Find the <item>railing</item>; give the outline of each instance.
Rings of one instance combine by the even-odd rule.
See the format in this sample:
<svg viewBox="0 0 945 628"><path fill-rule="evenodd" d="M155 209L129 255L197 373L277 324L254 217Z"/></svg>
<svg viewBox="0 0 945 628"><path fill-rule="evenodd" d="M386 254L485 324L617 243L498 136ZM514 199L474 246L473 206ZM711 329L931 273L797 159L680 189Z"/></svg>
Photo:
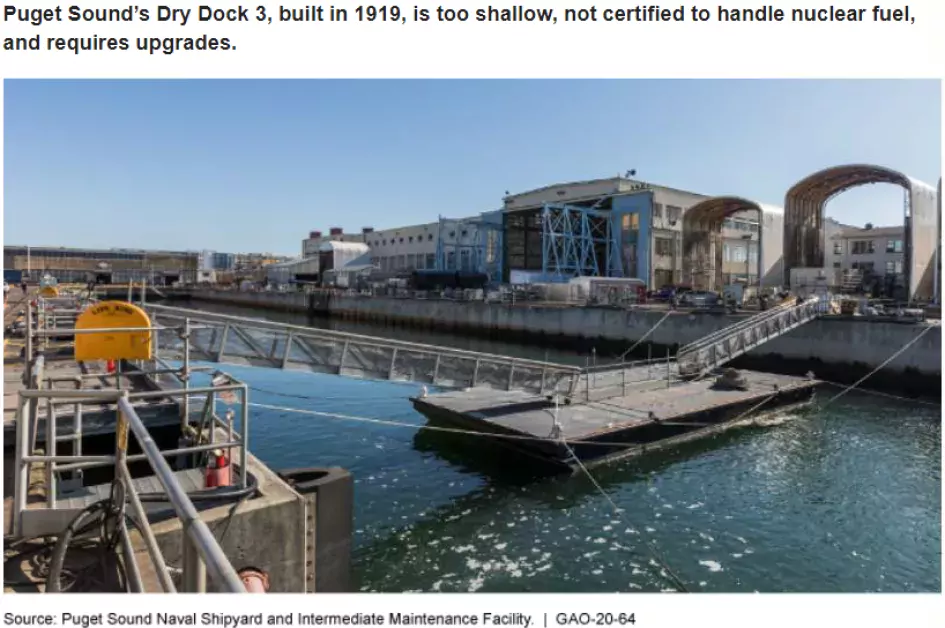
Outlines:
<svg viewBox="0 0 945 628"><path fill-rule="evenodd" d="M582 371L578 367L428 345L227 315L213 314L180 308L148 304L147 309L154 323L181 329L183 333L155 334L156 345L165 356L172 352L185 357L190 354L203 360L275 368L293 368L360 378L418 382L447 387L484 387L502 390L521 390L539 394L570 390Z"/></svg>
<svg viewBox="0 0 945 628"><path fill-rule="evenodd" d="M696 349L702 346L708 345L723 337L758 324L765 320L773 318L777 316L781 313L797 306L796 301L792 300L780 304L762 312L760 312L726 327L720 329L679 348L677 355L682 354Z"/></svg>
<svg viewBox="0 0 945 628"><path fill-rule="evenodd" d="M138 370L137 375L172 375L185 384L181 390L122 391L82 389L84 380L104 377L100 372L67 377L46 377L44 355L32 359L34 339L105 331L109 330L31 329L33 315L31 306L27 311L27 367L23 376L28 389L20 392L17 416L13 521L13 531L16 536L54 535L65 527L63 516L73 512L58 507L58 481L63 473L80 473L86 469L113 466L115 482L119 483L132 508L161 588L168 593L177 591L149 524L128 467L129 462L148 461L184 529L182 582L185 591L205 591L207 573L218 590L230 592L244 592L244 586L164 458L204 454L213 450L225 450L231 460L233 450L239 449L238 487L241 494L249 490L247 471L248 386L225 374L217 373L212 386L195 388L189 386L190 372L204 369L190 367L182 369L166 368ZM182 430L197 444L161 451L136 412L133 402L183 397ZM115 404L118 415L117 440L119 444L115 455L82 455L83 407L90 404L98 406ZM26 507L33 464L45 464L46 507ZM133 589L144 590L125 522L123 518L118 525L125 554L130 562L129 575ZM224 395L242 408L238 434L234 428L232 412L225 421L216 414L217 395ZM197 429L190 425L187 400L196 395L207 396ZM74 408L71 433L60 434L56 410L65 404ZM39 434L40 405L45 402L45 454L34 454ZM134 433L143 453L127 455L127 434L129 430ZM58 455L57 444L64 441L74 442L72 455ZM53 383L75 381L76 390L52 389ZM222 442L217 439L218 429L226 435Z"/></svg>
<svg viewBox="0 0 945 628"><path fill-rule="evenodd" d="M734 359L771 339L778 337L820 316L832 312L834 306L833 299L813 297L799 304L785 304L769 312L745 320L725 328L682 348L676 355L680 374L687 376L703 374Z"/></svg>

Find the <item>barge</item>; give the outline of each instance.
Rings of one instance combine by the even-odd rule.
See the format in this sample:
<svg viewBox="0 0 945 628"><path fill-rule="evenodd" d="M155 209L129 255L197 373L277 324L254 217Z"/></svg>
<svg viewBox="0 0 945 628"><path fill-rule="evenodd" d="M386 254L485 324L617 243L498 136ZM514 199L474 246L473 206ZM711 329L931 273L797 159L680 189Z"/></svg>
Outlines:
<svg viewBox="0 0 945 628"><path fill-rule="evenodd" d="M741 386L737 387L720 386L716 379L650 381L636 386L625 395L583 398L532 395L519 391L500 391L477 389L445 392L411 399L415 408L430 420L431 426L470 432L467 441L486 440L520 456L524 463L549 473L575 471L621 460L710 436L777 410L785 411L809 404L820 382L813 378L740 371Z"/></svg>

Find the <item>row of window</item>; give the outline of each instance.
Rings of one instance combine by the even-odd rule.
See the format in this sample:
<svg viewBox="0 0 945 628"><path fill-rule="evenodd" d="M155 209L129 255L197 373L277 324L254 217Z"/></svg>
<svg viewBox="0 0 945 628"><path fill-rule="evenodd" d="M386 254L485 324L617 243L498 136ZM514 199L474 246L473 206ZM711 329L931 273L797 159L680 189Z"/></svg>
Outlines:
<svg viewBox="0 0 945 628"><path fill-rule="evenodd" d="M874 254L876 249L874 240L855 240L851 242L851 253L854 255L865 255ZM903 253L903 240L899 239L890 239L886 241L885 250L886 253ZM834 254L839 255L843 255L843 240L834 241Z"/></svg>
<svg viewBox="0 0 945 628"><path fill-rule="evenodd" d="M731 245L723 242L723 255L724 261L736 263L744 263L750 260L754 261L757 258L758 252L757 244L749 243L747 248L743 245Z"/></svg>
<svg viewBox="0 0 945 628"><path fill-rule="evenodd" d="M671 223L675 223L679 221L682 215L682 208L677 206L669 205L665 205L665 211L666 219ZM653 203L653 216L655 220L662 220L664 213L664 206L660 203Z"/></svg>
<svg viewBox="0 0 945 628"><path fill-rule="evenodd" d="M377 257L373 257L375 265L383 271L422 270L432 270L436 268L436 255L431 253L427 254L417 253L419 254L411 254ZM457 256L455 251L447 251L446 256L446 268L472 272L476 270L473 255L471 249L460 249L457 263Z"/></svg>
<svg viewBox="0 0 945 628"><path fill-rule="evenodd" d="M375 256L373 258L375 265L383 271L420 270L435 268L435 254L411 254L388 256L381 257Z"/></svg>
<svg viewBox="0 0 945 628"><path fill-rule="evenodd" d="M898 275L903 273L903 263L901 260L885 261L885 274L890 275L894 274ZM866 272L873 272L875 269L875 262L852 262L852 270L860 270ZM833 267L838 269L842 267L840 262L835 262Z"/></svg>
<svg viewBox="0 0 945 628"><path fill-rule="evenodd" d="M368 242L369 246L372 246L376 248L381 246L394 245L398 243L398 238L392 238L388 241L387 239L376 240L373 242ZM406 239L406 243L423 242L425 237L422 234L417 236L408 236ZM434 236L431 232L426 235L426 241L433 241ZM405 244L405 237L399 237L399 244ZM451 237L454 237L455 233L451 232ZM465 231L463 231L463 236L467 235Z"/></svg>
<svg viewBox="0 0 945 628"><path fill-rule="evenodd" d="M723 227L728 229L753 233L758 231L758 223L754 222L729 218L723 219ZM624 230L639 230L639 214L635 212L622 215L622 226ZM666 213L666 218L671 225L678 223L683 211L681 207L668 205L665 207ZM664 207L658 203L654 203L653 210L653 215L654 221L662 219Z"/></svg>
<svg viewBox="0 0 945 628"><path fill-rule="evenodd" d="M109 252L98 251L48 250L30 248L29 255L34 258L61 259L81 259L104 260L140 260L145 259L145 255L141 253ZM5 249L5 253L22 256L27 256L27 248L19 249Z"/></svg>

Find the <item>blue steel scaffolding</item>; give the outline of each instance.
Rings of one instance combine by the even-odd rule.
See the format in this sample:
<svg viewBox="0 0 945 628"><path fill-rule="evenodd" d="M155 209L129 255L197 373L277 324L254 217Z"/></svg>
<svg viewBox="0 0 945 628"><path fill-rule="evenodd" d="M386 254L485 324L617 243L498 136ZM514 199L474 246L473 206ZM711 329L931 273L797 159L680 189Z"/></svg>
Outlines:
<svg viewBox="0 0 945 628"><path fill-rule="evenodd" d="M501 212L486 213L478 218L452 219L440 217L437 238L436 261L436 271L460 271L487 274L490 284L499 284L502 279L502 231Z"/></svg>
<svg viewBox="0 0 945 628"><path fill-rule="evenodd" d="M545 204L542 209L541 221L542 225L543 265L542 272L545 278L552 281L567 281L575 276L623 277L619 253L619 228L612 224L613 219L610 213L591 208L554 204Z"/></svg>

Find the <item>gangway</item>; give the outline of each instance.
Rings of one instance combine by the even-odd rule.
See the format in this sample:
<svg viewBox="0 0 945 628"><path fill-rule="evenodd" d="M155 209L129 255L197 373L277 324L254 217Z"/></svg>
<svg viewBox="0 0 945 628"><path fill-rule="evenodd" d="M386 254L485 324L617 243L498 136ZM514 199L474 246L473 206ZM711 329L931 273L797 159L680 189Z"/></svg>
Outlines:
<svg viewBox="0 0 945 628"><path fill-rule="evenodd" d="M676 356L678 372L682 377L697 377L702 376L765 343L817 318L828 311L830 302L815 296L800 303L790 301L731 325L680 348Z"/></svg>
<svg viewBox="0 0 945 628"><path fill-rule="evenodd" d="M355 378L418 382L446 388L490 388L498 390L529 392L535 394L564 393L574 388L582 372L579 367L427 345L385 338L368 336L161 305L147 304L146 308L155 326L169 328L154 335L162 358L190 355L192 359L231 364L314 371ZM173 330L183 326L185 330L182 334Z"/></svg>

